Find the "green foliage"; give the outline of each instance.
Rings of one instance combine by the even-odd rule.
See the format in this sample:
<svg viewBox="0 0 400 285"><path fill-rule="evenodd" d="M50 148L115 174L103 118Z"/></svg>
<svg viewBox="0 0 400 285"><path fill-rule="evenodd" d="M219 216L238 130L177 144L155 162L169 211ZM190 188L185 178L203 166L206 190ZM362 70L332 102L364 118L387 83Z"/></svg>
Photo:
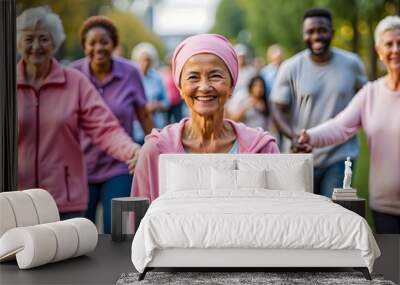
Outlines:
<svg viewBox="0 0 400 285"><path fill-rule="evenodd" d="M45 5L49 6L53 11L59 15L63 23L66 38L65 42L62 46L57 55L58 58L76 59L84 56L80 43L79 36L79 29L83 22L89 17L95 15L103 14L111 18L115 23L119 31L121 42L127 50L127 56L130 55L130 51L134 45L141 41L145 41L153 43L162 54L163 52L163 47L160 39L145 26L138 17L131 13L117 10L112 7L112 0L25 0L17 1L17 14L19 14L25 9Z"/></svg>
<svg viewBox="0 0 400 285"><path fill-rule="evenodd" d="M368 201L369 194L368 192L369 170L369 153L367 139L365 133L361 130L358 135L360 142L360 153L355 165L354 177L353 182L353 187L357 189L357 193L359 197L366 199ZM372 225L372 217L371 212L367 206L367 219L369 224Z"/></svg>
<svg viewBox="0 0 400 285"><path fill-rule="evenodd" d="M295 53L303 48L302 35L302 18L304 10L313 6L313 0L304 0L300 1L286 0L277 1L275 0L259 0L243 1L246 12L246 24L251 36L251 44L259 54L262 54L268 46L275 43L279 43L291 54Z"/></svg>
<svg viewBox="0 0 400 285"><path fill-rule="evenodd" d="M153 44L157 49L161 58L163 58L165 53L163 45L159 37L157 36L145 26L143 22L137 17L128 12L118 10L114 9L109 9L104 11L104 15L112 19L118 29L119 33L120 41L125 49L125 56L130 58L132 48L141 42L149 42Z"/></svg>
<svg viewBox="0 0 400 285"><path fill-rule="evenodd" d="M218 8L216 14L216 19L219 19L215 23L214 27L211 30L211 32L221 34L228 38L228 39L235 40L240 32L240 31L244 29L245 25L244 21L245 13L243 9L240 4L240 0L221 0Z"/></svg>

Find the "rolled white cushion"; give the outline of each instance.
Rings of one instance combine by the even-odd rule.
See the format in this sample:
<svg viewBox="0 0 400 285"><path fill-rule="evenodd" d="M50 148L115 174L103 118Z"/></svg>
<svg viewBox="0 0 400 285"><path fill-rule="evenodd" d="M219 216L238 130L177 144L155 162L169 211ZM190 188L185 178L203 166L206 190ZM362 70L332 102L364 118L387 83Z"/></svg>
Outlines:
<svg viewBox="0 0 400 285"><path fill-rule="evenodd" d="M48 191L41 189L27 189L29 190L5 192L0 193L0 237L8 230L15 227L28 226L52 222L59 221L59 215L56 203L51 195Z"/></svg>
<svg viewBox="0 0 400 285"><path fill-rule="evenodd" d="M55 255L51 262L56 262L62 260L67 259L75 255L78 248L78 234L74 227L72 227L70 223L60 222L56 222L52 223L44 224L42 225L52 230L56 237L57 243L57 247Z"/></svg>
<svg viewBox="0 0 400 285"><path fill-rule="evenodd" d="M22 191L15 191L11 192L2 192L1 195L6 198L9 202L14 214L17 227L21 227L35 225L39 223L38 217L33 201L30 196Z"/></svg>
<svg viewBox="0 0 400 285"><path fill-rule="evenodd" d="M71 224L76 230L78 235L78 247L74 256L74 257L85 254L95 249L98 239L98 234L96 226L89 220L84 218L76 218L72 219L69 219L62 222Z"/></svg>
<svg viewBox="0 0 400 285"><path fill-rule="evenodd" d="M14 228L5 233L0 240L0 260L5 258L9 259L16 254L17 263L20 269L26 269L42 265L51 262L56 253L57 245L56 237L51 229L40 225Z"/></svg>
<svg viewBox="0 0 400 285"><path fill-rule="evenodd" d="M37 216L38 214L39 224L55 222L60 220L58 209L54 199L48 191L41 189L29 189L22 192L29 195L33 202L36 210Z"/></svg>
<svg viewBox="0 0 400 285"><path fill-rule="evenodd" d="M98 238L97 230L94 224L89 220L82 218L77 218L63 221L26 227L19 227L8 230L0 239L0 261L8 260L16 255L17 262L20 269L26 269L36 267L47 263L54 262L88 253L96 247Z"/></svg>
<svg viewBox="0 0 400 285"><path fill-rule="evenodd" d="M14 228L17 226L13 210L8 199L1 195L0 196L0 237L6 232L10 229Z"/></svg>

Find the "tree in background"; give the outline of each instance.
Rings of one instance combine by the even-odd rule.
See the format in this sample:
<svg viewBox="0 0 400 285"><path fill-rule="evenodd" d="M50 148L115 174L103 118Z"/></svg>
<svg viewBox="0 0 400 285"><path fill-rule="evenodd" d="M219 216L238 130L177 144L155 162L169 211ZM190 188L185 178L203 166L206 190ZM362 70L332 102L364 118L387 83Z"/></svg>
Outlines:
<svg viewBox="0 0 400 285"><path fill-rule="evenodd" d="M130 58L132 48L141 42L147 42L152 43L156 47L158 52L160 56L159 58L163 58L165 53L164 47L159 37L149 29L145 25L139 18L135 16L131 13L115 9L109 9L102 11L104 15L112 19L118 29L120 38L120 44L122 44L125 50L125 56Z"/></svg>
<svg viewBox="0 0 400 285"><path fill-rule="evenodd" d="M115 23L120 33L120 38L121 42L126 49L126 56L130 56L130 51L133 46L139 42L144 41L153 43L157 48L159 52L163 52L163 46L159 37L149 30L135 14L117 10L112 4L112 0L60 0L56 1L52 0L22 0L17 2L17 16L25 9L45 5L49 6L53 11L59 15L63 23L66 39L57 54L57 58L62 59L68 59L73 60L84 56L83 52L80 45L79 34L79 30L81 25L88 17L96 15L104 15L110 17Z"/></svg>
<svg viewBox="0 0 400 285"><path fill-rule="evenodd" d="M242 0L246 13L246 27L251 35L250 43L255 49L257 54L264 55L266 49L270 44L278 43L284 47L288 54L293 54L303 48L302 33L302 21L303 11L313 6L315 1L311 0L304 0L300 1L286 0L279 1L271 0L256 0L248 1Z"/></svg>
<svg viewBox="0 0 400 285"><path fill-rule="evenodd" d="M245 11L243 6L240 0L221 0L216 12L216 17L217 21L216 21L214 26L211 30L211 32L216 32L223 35L229 39L235 39L238 35L245 27Z"/></svg>

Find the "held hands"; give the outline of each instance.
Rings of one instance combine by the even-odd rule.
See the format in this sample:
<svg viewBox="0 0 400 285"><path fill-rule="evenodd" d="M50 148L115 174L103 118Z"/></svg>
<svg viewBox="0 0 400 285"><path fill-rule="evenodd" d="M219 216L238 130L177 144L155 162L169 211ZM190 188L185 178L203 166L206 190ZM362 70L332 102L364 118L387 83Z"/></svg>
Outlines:
<svg viewBox="0 0 400 285"><path fill-rule="evenodd" d="M310 138L309 134L308 134L306 129L302 129L300 135L298 139L298 142L301 144L309 144Z"/></svg>
<svg viewBox="0 0 400 285"><path fill-rule="evenodd" d="M294 135L292 139L292 143L291 148L292 152L297 153L309 153L312 151L312 147L309 143L310 139L310 137L306 130L304 129L302 129L300 135Z"/></svg>
<svg viewBox="0 0 400 285"><path fill-rule="evenodd" d="M133 156L128 162L127 164L128 164L129 173L132 175L133 175L135 169L139 156L140 152L140 148L138 148L135 152Z"/></svg>

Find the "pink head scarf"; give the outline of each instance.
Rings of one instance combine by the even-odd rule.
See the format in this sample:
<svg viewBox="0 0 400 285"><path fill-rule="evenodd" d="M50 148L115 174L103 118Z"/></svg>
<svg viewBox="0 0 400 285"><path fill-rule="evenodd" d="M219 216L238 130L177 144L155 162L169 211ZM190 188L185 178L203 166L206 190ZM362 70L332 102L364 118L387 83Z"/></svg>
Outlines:
<svg viewBox="0 0 400 285"><path fill-rule="evenodd" d="M187 38L176 47L172 59L172 73L175 84L179 89L179 83L182 70L184 65L189 58L194 55L204 53L214 54L223 60L227 67L233 80L232 85L235 86L237 81L239 69L238 66L238 61L236 53L229 41L223 36L216 34L201 34L193 36Z"/></svg>

